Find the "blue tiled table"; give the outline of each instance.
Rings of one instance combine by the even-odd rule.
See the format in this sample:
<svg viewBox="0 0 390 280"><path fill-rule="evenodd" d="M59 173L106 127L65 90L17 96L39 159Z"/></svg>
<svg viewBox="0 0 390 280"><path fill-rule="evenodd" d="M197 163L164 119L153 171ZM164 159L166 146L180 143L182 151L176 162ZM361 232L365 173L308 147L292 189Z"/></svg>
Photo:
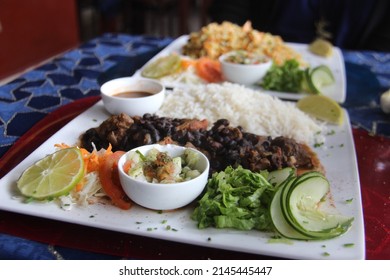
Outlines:
<svg viewBox="0 0 390 280"><path fill-rule="evenodd" d="M105 34L100 37L93 39L39 67L24 74L12 81L0 87L0 159L20 137L28 131L31 127L50 113L65 105L81 98L99 95L99 86L98 77L109 69L125 59L132 62L128 66L136 69L161 49L171 42L173 38L159 38L144 36L134 36L123 34ZM379 95L390 88L390 53L384 53L365 51L353 51L343 50L347 76L347 99L343 106L348 109L353 125L379 135L390 136L390 117L382 112L379 106ZM0 233L0 259L56 259L60 258L77 259L114 259L118 257L54 246Z"/></svg>

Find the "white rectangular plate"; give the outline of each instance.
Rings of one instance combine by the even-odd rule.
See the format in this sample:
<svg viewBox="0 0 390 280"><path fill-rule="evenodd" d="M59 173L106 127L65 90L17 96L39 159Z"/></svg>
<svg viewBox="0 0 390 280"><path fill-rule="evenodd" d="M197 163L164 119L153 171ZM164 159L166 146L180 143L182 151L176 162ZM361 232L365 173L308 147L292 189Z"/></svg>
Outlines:
<svg viewBox="0 0 390 280"><path fill-rule="evenodd" d="M340 127L332 127L335 133L326 137L326 146L315 149L326 170L327 177L331 184L335 204L342 214L353 216L355 220L351 229L343 236L329 240L304 242L292 240L291 244L269 242L274 233L268 233L257 231L242 231L223 229L207 229L199 230L190 216L193 210L191 206L175 211L160 213L135 206L126 211L122 210L113 206L97 204L86 207L75 207L70 211L62 210L56 203L23 203L16 190L16 181L24 170L29 166L46 155L55 151L54 145L63 142L70 145L76 144L78 137L88 129L96 126L109 117L101 101L74 119L46 141L10 172L0 180L0 209L35 216L137 235L203 246L270 256L295 259L364 259L365 253L364 232L360 186L354 144L348 115L345 110L345 123ZM168 225L177 231L165 229ZM355 244L346 247L345 244ZM345 202L352 199L351 203Z"/></svg>
<svg viewBox="0 0 390 280"><path fill-rule="evenodd" d="M331 98L340 103L344 102L346 98L346 80L344 60L341 51L338 47L334 47L334 51L332 56L327 58L316 55L310 52L307 44L293 43L285 43L301 55L304 60L312 67L315 67L319 65L327 65L331 70L335 78L335 83L323 88L323 94ZM183 35L171 43L148 62L147 64L134 74L134 76L141 76L142 69L149 63L160 57L175 53L182 54L182 48L186 43L188 39L189 35ZM261 89L268 94L284 99L298 100L310 94L305 93L292 93L263 90L260 86L253 86L253 88ZM165 87L184 87L186 84L165 83Z"/></svg>

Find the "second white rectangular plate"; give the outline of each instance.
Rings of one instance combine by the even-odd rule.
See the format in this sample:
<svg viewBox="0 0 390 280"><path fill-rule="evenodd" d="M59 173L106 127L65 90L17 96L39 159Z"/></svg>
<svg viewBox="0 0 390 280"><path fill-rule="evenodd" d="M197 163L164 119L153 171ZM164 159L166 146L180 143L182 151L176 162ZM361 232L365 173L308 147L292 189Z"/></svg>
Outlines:
<svg viewBox="0 0 390 280"><path fill-rule="evenodd" d="M310 52L307 44L293 43L285 43L301 55L304 60L312 67L315 67L319 65L327 65L331 70L335 79L335 83L323 88L323 94L333 99L339 103L343 103L346 98L346 78L344 60L341 51L338 47L334 47L334 51L332 56L327 58L316 55ZM189 35L182 35L170 44L155 56L139 70L133 76L141 76L142 69L149 63L160 57L175 53L182 54L182 48L186 43L188 39ZM310 94L305 93L292 93L272 91L265 90L258 86L253 86L253 88L261 90L269 94L283 99L298 100ZM165 87L185 87L187 84L170 83L164 82Z"/></svg>

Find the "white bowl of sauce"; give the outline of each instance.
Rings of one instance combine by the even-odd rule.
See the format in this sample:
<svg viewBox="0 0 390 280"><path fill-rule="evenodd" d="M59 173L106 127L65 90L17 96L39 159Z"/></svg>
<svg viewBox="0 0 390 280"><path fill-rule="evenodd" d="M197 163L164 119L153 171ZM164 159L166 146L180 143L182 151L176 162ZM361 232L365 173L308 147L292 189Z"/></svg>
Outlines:
<svg viewBox="0 0 390 280"><path fill-rule="evenodd" d="M165 94L165 88L161 83L155 80L143 78L123 77L124 78L119 78L108 81L101 86L100 90L103 103L107 111L111 114L115 115L123 113L133 116L142 116L147 113L153 114L160 108L163 102Z"/></svg>

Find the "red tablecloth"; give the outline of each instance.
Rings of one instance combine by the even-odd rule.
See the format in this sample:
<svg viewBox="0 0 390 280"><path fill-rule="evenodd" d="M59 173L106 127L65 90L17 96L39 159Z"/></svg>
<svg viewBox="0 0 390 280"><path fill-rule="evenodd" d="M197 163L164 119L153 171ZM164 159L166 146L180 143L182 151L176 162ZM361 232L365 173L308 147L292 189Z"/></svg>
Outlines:
<svg viewBox="0 0 390 280"><path fill-rule="evenodd" d="M0 211L0 231L6 233L45 243L129 258L152 259L188 259L190 250L192 259L270 259L270 257L207 248L159 240L87 227L13 213ZM366 259L390 259L390 139L378 136L373 136L363 130L354 128L353 132L356 149L362 193L366 240ZM64 106L50 114L19 139L7 153L1 158L0 167L0 178L8 172L49 137L75 117L98 101L100 97L89 97L74 102Z"/></svg>

